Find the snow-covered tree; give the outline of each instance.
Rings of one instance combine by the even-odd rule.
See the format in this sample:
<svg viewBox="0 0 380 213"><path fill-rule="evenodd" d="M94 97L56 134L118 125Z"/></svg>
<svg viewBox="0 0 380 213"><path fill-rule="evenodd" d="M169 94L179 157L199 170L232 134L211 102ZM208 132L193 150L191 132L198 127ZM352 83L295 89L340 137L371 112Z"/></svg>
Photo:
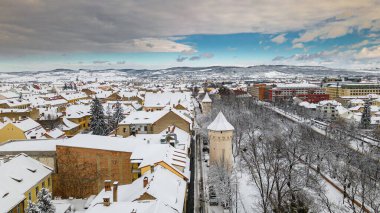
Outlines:
<svg viewBox="0 0 380 213"><path fill-rule="evenodd" d="M123 113L123 109L119 101L117 101L117 103L115 105L114 113L113 113L111 121L112 121L112 126L111 126L114 131L115 129L115 136L117 135L117 131L118 125L125 117Z"/></svg>
<svg viewBox="0 0 380 213"><path fill-rule="evenodd" d="M90 128L92 131L94 135L106 135L108 134L108 130L107 126L105 122L105 118L103 108L98 98L96 96L93 100L91 107L91 116L92 116L90 124Z"/></svg>
<svg viewBox="0 0 380 213"><path fill-rule="evenodd" d="M113 124L113 120L112 122L113 115L112 110L110 104L107 104L105 114L106 119L106 123L109 129L112 130L112 129L114 125Z"/></svg>
<svg viewBox="0 0 380 213"><path fill-rule="evenodd" d="M113 125L113 129L116 129L120 121L121 122L125 117L123 113L123 109L120 102L118 100L115 105L115 107L114 112L112 117Z"/></svg>
<svg viewBox="0 0 380 213"><path fill-rule="evenodd" d="M55 212L55 208L53 204L52 203L52 196L48 189L44 188L42 188L38 193L37 197L38 199L37 206L40 211L40 212L47 213L53 213Z"/></svg>
<svg viewBox="0 0 380 213"><path fill-rule="evenodd" d="M42 213L40 209L39 209L37 204L35 204L30 201L28 201L28 205L26 209L25 210L26 213Z"/></svg>
<svg viewBox="0 0 380 213"><path fill-rule="evenodd" d="M213 187L218 197L220 202L226 207L231 207L234 199L234 191L233 182L232 173L226 169L223 162L219 163L221 164L216 164L210 165L210 169L208 175L208 185Z"/></svg>
<svg viewBox="0 0 380 213"><path fill-rule="evenodd" d="M360 126L362 129L366 129L370 128L371 123L371 119L370 102L368 101L366 101L364 107L364 108L361 119Z"/></svg>

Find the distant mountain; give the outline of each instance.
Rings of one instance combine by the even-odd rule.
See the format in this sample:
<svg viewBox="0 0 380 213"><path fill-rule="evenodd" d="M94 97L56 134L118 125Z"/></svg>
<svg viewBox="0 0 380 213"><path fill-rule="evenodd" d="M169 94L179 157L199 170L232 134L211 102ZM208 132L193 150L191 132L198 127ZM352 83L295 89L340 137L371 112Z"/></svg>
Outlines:
<svg viewBox="0 0 380 213"><path fill-rule="evenodd" d="M74 70L61 68L48 71L19 72L3 73L0 74L0 81L7 81L11 82L16 81L24 82L26 81L51 82L60 80L65 81L73 80L76 78L86 80L114 80L143 79L190 79L248 79L289 78L331 76L378 76L380 72L379 68L356 70L349 70L329 68L321 66L300 66L278 65L260 65L256 66L243 67L231 66L190 67L173 67L165 69L106 69L92 70L84 69Z"/></svg>

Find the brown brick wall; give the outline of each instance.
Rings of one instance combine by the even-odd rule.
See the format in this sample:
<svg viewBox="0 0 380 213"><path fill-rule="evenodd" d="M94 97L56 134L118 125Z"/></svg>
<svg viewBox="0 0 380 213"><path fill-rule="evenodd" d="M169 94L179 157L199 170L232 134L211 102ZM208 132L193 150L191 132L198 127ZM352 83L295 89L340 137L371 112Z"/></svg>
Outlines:
<svg viewBox="0 0 380 213"><path fill-rule="evenodd" d="M93 194L98 194L104 186L104 180L119 181L120 184L127 184L132 182L132 165L130 162L131 153L123 152L101 150L84 148L57 146L57 173L55 177L54 187L53 191L55 196L61 196L64 198L68 197L85 198Z"/></svg>

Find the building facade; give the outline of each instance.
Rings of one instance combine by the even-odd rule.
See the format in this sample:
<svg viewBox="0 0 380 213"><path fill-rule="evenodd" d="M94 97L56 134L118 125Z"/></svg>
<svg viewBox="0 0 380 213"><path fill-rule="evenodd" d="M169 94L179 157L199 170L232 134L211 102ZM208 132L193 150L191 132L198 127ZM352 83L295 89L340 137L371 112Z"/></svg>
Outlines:
<svg viewBox="0 0 380 213"><path fill-rule="evenodd" d="M317 103L320 101L329 99L329 95L325 93L324 89L316 85L312 84L300 83L302 84L279 84L274 88L269 90L269 98L270 100L275 102L276 101L291 100L293 97L297 97L304 101L306 101L312 103Z"/></svg>

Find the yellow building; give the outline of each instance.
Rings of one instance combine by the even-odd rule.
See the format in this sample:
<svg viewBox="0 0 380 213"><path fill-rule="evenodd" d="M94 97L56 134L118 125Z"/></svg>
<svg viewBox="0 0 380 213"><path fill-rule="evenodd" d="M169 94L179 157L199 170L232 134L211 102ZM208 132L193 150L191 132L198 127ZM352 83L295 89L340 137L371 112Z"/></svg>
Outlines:
<svg viewBox="0 0 380 213"><path fill-rule="evenodd" d="M46 130L38 123L32 119L31 118L28 118L24 119L12 122L7 122L1 127L0 128L0 143L5 142L11 140L38 139L45 138L45 136Z"/></svg>
<svg viewBox="0 0 380 213"><path fill-rule="evenodd" d="M30 102L25 100L19 99L13 98L15 99L10 99L0 100L0 108L8 108L23 109L27 109L31 104Z"/></svg>
<svg viewBox="0 0 380 213"><path fill-rule="evenodd" d="M155 167L159 165L167 169L179 177L187 181L189 178L189 164L190 160L187 155L186 151L174 148L174 147L167 144L147 144L138 146L132 154L131 158L133 181L139 178L148 172L153 172Z"/></svg>
<svg viewBox="0 0 380 213"><path fill-rule="evenodd" d="M3 159L0 168L0 192L3 194L0 197L0 206L2 212L6 212L23 213L28 204L29 201L36 202L38 192L43 188L45 188L52 192L52 169L22 153L10 159Z"/></svg>
<svg viewBox="0 0 380 213"><path fill-rule="evenodd" d="M356 83L358 84L344 84L339 86L333 85L331 85L325 88L326 94L328 94L331 100L332 99L336 99L337 97L348 96L363 96L371 94L375 94L380 95L380 85L378 84L360 84Z"/></svg>
<svg viewBox="0 0 380 213"><path fill-rule="evenodd" d="M89 99L89 98L86 93L82 92L78 92L76 93L64 93L60 94L62 98L66 100L69 103L73 104L80 100L82 100Z"/></svg>
<svg viewBox="0 0 380 213"><path fill-rule="evenodd" d="M33 119L33 120L37 120L40 116L39 111L39 109L35 108L19 109L15 108L8 108L6 109L0 109L0 120L5 118L6 117L12 120L19 120L24 119L27 117L29 117Z"/></svg>
<svg viewBox="0 0 380 213"><path fill-rule="evenodd" d="M117 134L122 136L127 137L135 133L150 134L157 134L161 132L171 125L175 126L189 133L191 132L192 128L192 119L184 115L177 110L171 109L172 110L151 111L153 112L142 111L138 111L132 112L129 116L119 123L117 131Z"/></svg>
<svg viewBox="0 0 380 213"><path fill-rule="evenodd" d="M68 137L72 137L79 133L80 133L81 128L80 125L73 122L72 122L66 118L63 118L62 121L62 129L66 136Z"/></svg>
<svg viewBox="0 0 380 213"><path fill-rule="evenodd" d="M72 123L77 124L75 125L66 125L71 128L65 130L66 133L69 129L71 133L67 134L68 136L77 134L79 132L90 129L90 119L91 121L90 106L88 105L72 105L68 107L67 106L65 115L66 114L64 118L68 120ZM67 122L64 122L65 126Z"/></svg>

